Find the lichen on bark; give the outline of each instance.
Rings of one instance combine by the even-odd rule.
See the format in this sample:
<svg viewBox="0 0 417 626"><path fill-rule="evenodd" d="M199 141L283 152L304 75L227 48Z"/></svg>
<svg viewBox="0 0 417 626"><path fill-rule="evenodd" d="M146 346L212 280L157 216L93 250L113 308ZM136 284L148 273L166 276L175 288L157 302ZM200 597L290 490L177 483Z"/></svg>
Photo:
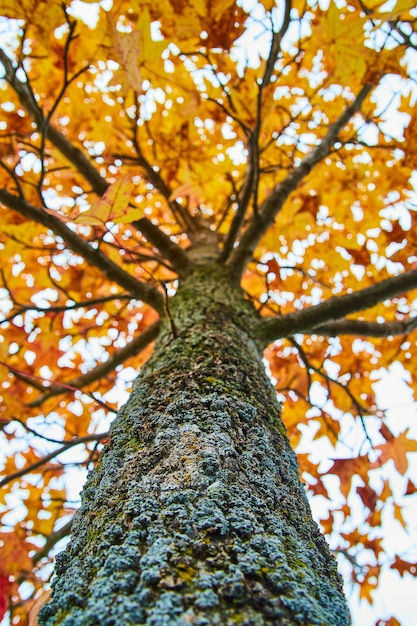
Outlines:
<svg viewBox="0 0 417 626"><path fill-rule="evenodd" d="M211 263L196 268L185 277L170 304L169 313L151 359L141 371L130 398L113 423L109 442L83 490L82 505L74 522L72 539L67 549L57 559L53 601L43 609L40 624L47 626L117 625L176 626L246 625L259 626L264 624L342 626L350 623L339 575L327 545L311 517L309 506L299 477L296 458L288 442L274 390L265 373L256 336L257 314L221 268Z"/></svg>

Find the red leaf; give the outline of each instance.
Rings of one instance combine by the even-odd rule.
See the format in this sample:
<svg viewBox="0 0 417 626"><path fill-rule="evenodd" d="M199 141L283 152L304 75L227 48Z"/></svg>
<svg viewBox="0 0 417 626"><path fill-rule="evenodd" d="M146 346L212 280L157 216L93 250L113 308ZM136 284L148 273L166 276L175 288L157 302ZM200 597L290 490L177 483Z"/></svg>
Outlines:
<svg viewBox="0 0 417 626"><path fill-rule="evenodd" d="M8 594L10 584L7 576L0 575L0 620L2 620L8 608L8 600L9 592Z"/></svg>

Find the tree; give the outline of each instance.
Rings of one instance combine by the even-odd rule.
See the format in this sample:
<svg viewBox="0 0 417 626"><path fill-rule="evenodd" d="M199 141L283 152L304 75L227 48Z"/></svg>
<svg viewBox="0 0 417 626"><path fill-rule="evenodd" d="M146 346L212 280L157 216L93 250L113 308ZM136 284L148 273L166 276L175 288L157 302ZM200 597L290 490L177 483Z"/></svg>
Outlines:
<svg viewBox="0 0 417 626"><path fill-rule="evenodd" d="M0 616L9 609L14 624L32 623L47 594L43 592L55 546L73 529L70 547L56 558L57 578L52 602L41 610L40 624L348 624L350 620L333 556L312 518L293 450L307 437L333 447L332 461L323 466L315 452L298 454L299 469L310 495L323 496L328 510L319 521L368 602L383 565L415 576L417 565L402 553L386 558L379 528L387 502L404 528L407 523L384 470L391 460L408 496L417 490L408 475L408 453L417 450L411 431L390 428L372 387L385 368L398 361L407 372L415 371L416 216L412 175L416 165L415 59L417 15L412 1L349 0L324 8L314 0L239 2L184 0L96 3L0 0L3 34L0 121L2 288L2 437L9 451L4 467L0 572ZM91 470L74 523L71 485L66 478L74 463ZM338 478L340 504L330 502L328 476ZM134 374L139 373L127 404L112 418ZM354 499L362 501L361 521L352 526ZM360 443L350 444L348 428L362 433Z"/></svg>

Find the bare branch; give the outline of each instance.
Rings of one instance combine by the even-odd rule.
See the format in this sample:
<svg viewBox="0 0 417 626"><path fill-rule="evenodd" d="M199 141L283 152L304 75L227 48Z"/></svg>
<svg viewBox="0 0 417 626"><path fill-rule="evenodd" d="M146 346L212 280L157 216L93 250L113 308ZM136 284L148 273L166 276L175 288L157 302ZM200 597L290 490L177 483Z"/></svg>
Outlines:
<svg viewBox="0 0 417 626"><path fill-rule="evenodd" d="M136 161L143 170L147 179L159 192L166 200L171 210L173 215L180 224L182 222L189 234L193 233L194 227L192 218L187 209L181 206L177 201L172 199L172 191L159 172L151 164L146 158L140 146L138 134L139 128L139 124L138 113L139 109L136 105L136 115L134 121L132 142L137 155Z"/></svg>
<svg viewBox="0 0 417 626"><path fill-rule="evenodd" d="M225 261L231 253L244 219L252 196L255 179L255 171L257 171L258 151L255 145L257 138L252 134L248 143L248 156L247 173L237 200L238 205L236 210L225 240L220 260Z"/></svg>
<svg viewBox="0 0 417 626"><path fill-rule="evenodd" d="M50 461L74 446L92 441L99 441L106 438L108 435L108 432L89 435L78 437L64 443L61 447L50 453L42 457L37 461L7 476L0 481L0 488L26 474L29 474L43 465L44 465Z"/></svg>
<svg viewBox="0 0 417 626"><path fill-rule="evenodd" d="M361 90L353 102L345 109L336 122L332 124L324 138L282 182L277 185L261 205L257 218L253 220L241 237L239 244L229 257L228 264L236 275L240 275L248 261L252 258L255 248L262 237L273 222L279 211L290 194L297 186L320 161L328 155L339 134L350 120L360 109L362 104L374 86L368 84L363 86Z"/></svg>
<svg viewBox="0 0 417 626"><path fill-rule="evenodd" d="M370 308L383 301L417 288L417 270L412 270L399 275L382 281L370 287L348 294L333 297L319 304L305 309L281 316L263 318L259 323L258 332L261 339L267 344L281 337L287 337L299 332L319 333L319 328L324 326L329 322L334 323L347 315Z"/></svg>
<svg viewBox="0 0 417 626"><path fill-rule="evenodd" d="M262 122L262 97L264 89L271 81L276 61L281 50L281 46L282 40L289 26L290 22L291 0L286 0L283 23L280 30L272 33L272 37L270 51L261 85L259 86L257 108L257 122L254 129L245 131L249 137L248 142L248 162L247 173L240 193L238 199L238 205L226 238L222 252L221 260L226 261L232 251L244 219L252 197L254 197L254 211L256 219L258 215L257 200L259 177L259 133Z"/></svg>
<svg viewBox="0 0 417 626"><path fill-rule="evenodd" d="M111 280L115 282L125 289L136 298L145 302L151 306L162 315L164 311L164 299L162 294L152 286L140 281L120 267L106 256L101 250L93 248L90 244L80 237L58 218L47 212L34 206L1 188L0 191L0 202L24 216L39 223L52 230L56 235L60 236L71 249L82 256L86 261L100 270Z"/></svg>
<svg viewBox="0 0 417 626"><path fill-rule="evenodd" d="M116 367L124 362L129 358L136 355L153 341L158 335L160 328L160 322L159 319L124 347L114 353L106 362L102 363L86 373L63 384L56 384L48 388L46 393L29 404L31 408L38 407L45 401L51 397L70 391L81 389L87 385L98 380L113 371Z"/></svg>
<svg viewBox="0 0 417 626"><path fill-rule="evenodd" d="M309 380L311 385L311 377L310 373L311 371L315 372L324 379L330 398L331 396L331 383L342 389L350 399L357 412L359 419L360 419L365 436L372 448L374 447L365 423L365 414L371 414L370 410L362 405L356 398L349 388L348 383L346 384L341 382L335 378L331 377L323 368L323 364L319 367L314 366L309 360L307 355L300 344L292 337L290 339L291 344L298 350L300 357L309 373Z"/></svg>

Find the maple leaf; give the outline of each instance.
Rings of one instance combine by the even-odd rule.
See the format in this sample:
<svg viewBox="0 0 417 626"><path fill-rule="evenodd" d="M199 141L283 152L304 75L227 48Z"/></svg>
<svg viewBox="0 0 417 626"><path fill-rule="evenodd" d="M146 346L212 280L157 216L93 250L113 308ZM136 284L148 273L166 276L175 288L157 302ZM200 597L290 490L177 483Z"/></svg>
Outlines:
<svg viewBox="0 0 417 626"><path fill-rule="evenodd" d="M33 543L28 542L24 531L19 525L14 532L0 532L0 618L2 618L8 607L8 599L11 594L15 592L16 585L13 581L18 574L28 573L32 568L32 561L27 552L35 547Z"/></svg>
<svg viewBox="0 0 417 626"><path fill-rule="evenodd" d="M0 574L0 619L3 619L8 607L9 587L9 580L8 576Z"/></svg>
<svg viewBox="0 0 417 626"><path fill-rule="evenodd" d="M118 179L110 185L106 192L86 211L77 216L74 221L80 224L104 226L107 222L122 223L130 223L141 217L144 212L140 209L133 209L130 205L130 201L134 187L131 174L126 174Z"/></svg>
<svg viewBox="0 0 417 626"><path fill-rule="evenodd" d="M408 466L407 454L411 452L417 452L417 441L414 439L410 439L407 435L410 429L407 429L395 436L393 436L385 443L375 446L375 449L382 451L378 459L380 463L385 463L391 459L392 459L397 470L402 476L406 473Z"/></svg>
<svg viewBox="0 0 417 626"><path fill-rule="evenodd" d="M363 41L363 28L366 18L361 18L356 15L349 16L349 15L341 12L334 3L331 3L328 11L323 14L319 20L319 31L321 40L325 45L330 46L331 53L326 58L326 63L335 80L341 80L342 83L348 82L354 75L356 79L364 76L366 69L366 52L364 48L361 44Z"/></svg>
<svg viewBox="0 0 417 626"><path fill-rule="evenodd" d="M111 14L107 14L112 45L111 51L115 59L121 67L121 71L114 74L109 84L120 86L122 94L125 94L128 88L140 92L142 81L139 65L142 34L140 31L136 31L121 33L118 29Z"/></svg>
<svg viewBox="0 0 417 626"><path fill-rule="evenodd" d="M412 495L417 492L417 488L410 478L407 483L407 485L406 490L404 495Z"/></svg>

